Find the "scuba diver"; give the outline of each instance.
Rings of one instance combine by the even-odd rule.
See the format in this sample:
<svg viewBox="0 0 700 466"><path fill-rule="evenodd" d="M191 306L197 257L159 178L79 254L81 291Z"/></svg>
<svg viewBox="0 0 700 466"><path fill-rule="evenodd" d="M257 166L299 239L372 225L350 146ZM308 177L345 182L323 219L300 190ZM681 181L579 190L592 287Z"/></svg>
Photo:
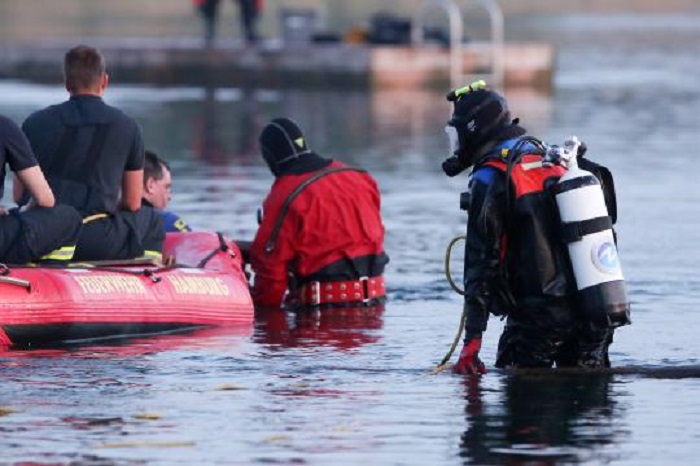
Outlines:
<svg viewBox="0 0 700 466"><path fill-rule="evenodd" d="M609 170L581 157L586 149L574 139L563 147L549 146L526 134L518 119L512 119L506 100L480 81L451 92L446 97L453 105L453 114L446 127L451 144L451 156L443 162L443 171L451 177L471 168L468 192L462 194L461 206L468 214L464 269L465 343L453 372L482 375L487 370L478 356L490 313L508 318L498 344L496 367L610 367L608 352L615 328L629 323L629 305L620 269L612 226L616 214L614 186Z"/></svg>

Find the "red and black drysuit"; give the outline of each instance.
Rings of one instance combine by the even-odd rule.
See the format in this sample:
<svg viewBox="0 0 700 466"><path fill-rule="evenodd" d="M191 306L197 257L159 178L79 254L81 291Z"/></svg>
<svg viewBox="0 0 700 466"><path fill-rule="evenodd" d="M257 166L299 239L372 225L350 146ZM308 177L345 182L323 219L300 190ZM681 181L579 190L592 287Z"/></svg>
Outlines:
<svg viewBox="0 0 700 466"><path fill-rule="evenodd" d="M375 180L366 172L309 153L279 173L263 205L263 215L260 226L250 250L250 260L255 277L252 293L256 306L279 307L282 303L285 293L289 289L288 304L299 302L304 305L347 304L365 301L374 301L384 296L382 275L388 259L384 251L383 242L385 232L380 213L380 194Z"/></svg>
<svg viewBox="0 0 700 466"><path fill-rule="evenodd" d="M467 307L466 342L486 329L489 314L507 315L507 323L498 345L497 367L603 366L609 365L607 351L612 339L612 329L602 328L579 317L575 305L575 283L565 244L561 239L560 222L554 198L549 188L561 177L565 169L559 166L542 166L542 156L534 152L534 144L524 144L524 154L509 167L508 160L517 154L501 148L514 145L512 140L500 146L476 165L470 179L470 191L467 210L469 215L465 256L465 298Z"/></svg>

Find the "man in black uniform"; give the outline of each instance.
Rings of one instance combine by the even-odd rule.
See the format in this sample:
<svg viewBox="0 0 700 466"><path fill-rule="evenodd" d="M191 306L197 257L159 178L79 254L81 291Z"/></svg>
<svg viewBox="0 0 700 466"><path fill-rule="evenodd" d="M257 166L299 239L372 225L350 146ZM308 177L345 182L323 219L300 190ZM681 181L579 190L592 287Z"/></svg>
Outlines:
<svg viewBox="0 0 700 466"><path fill-rule="evenodd" d="M100 52L93 48L81 45L67 51L64 60L65 86L71 97L66 102L48 107L29 116L22 126L59 202L70 204L82 214L84 224L76 249L74 260L118 260L146 256L159 258L164 236L160 216L150 207L141 207L143 182L144 147L140 128L135 121L120 110L105 103L102 98L109 82L104 59Z"/></svg>
<svg viewBox="0 0 700 466"><path fill-rule="evenodd" d="M74 208L64 205L56 205L53 194L32 152L26 137L12 120L0 116L0 199L3 195L6 163L15 174L15 185L21 183L31 196L31 200L26 209L0 209L0 260L4 263L18 264L41 260L66 261L72 258L82 219Z"/></svg>

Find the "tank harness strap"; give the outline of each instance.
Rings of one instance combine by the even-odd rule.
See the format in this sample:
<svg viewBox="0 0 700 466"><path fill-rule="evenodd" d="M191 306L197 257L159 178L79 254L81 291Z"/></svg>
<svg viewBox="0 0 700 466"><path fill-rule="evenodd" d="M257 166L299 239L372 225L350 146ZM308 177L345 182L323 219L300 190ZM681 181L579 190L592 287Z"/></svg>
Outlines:
<svg viewBox="0 0 700 466"><path fill-rule="evenodd" d="M556 184L553 188L553 192L555 195L572 190L577 189L587 186L601 185L596 176L586 176L584 177L579 177L567 180Z"/></svg>
<svg viewBox="0 0 700 466"><path fill-rule="evenodd" d="M266 244L265 251L268 254L274 251L276 241L287 213L291 204L305 188L314 182L328 175L335 173L347 171L353 171L361 173L366 173L366 171L364 170L352 167L331 167L319 171L302 182L294 189L284 201L277 217L271 234Z"/></svg>
<svg viewBox="0 0 700 466"><path fill-rule="evenodd" d="M526 154L543 154L545 150L544 143L538 139L531 136L523 136L509 149L502 149L497 156L490 159L497 162L493 165L500 165L501 169L505 168L505 207L504 225L505 237L500 239L503 247L502 254L499 266L500 279L503 285L499 291L505 301L509 303L514 308L516 301L509 288L510 279L510 275L506 266L507 260L507 246L512 226L513 207L511 198L512 194L512 171L514 167L522 158ZM528 143L534 147L530 149L525 149ZM488 158L485 162L489 162ZM502 164L506 164L504 168Z"/></svg>
<svg viewBox="0 0 700 466"><path fill-rule="evenodd" d="M562 231L562 238L565 243L570 243L580 241L584 236L603 231L612 229L613 227L612 219L608 216L603 216L576 222L566 222L561 225Z"/></svg>

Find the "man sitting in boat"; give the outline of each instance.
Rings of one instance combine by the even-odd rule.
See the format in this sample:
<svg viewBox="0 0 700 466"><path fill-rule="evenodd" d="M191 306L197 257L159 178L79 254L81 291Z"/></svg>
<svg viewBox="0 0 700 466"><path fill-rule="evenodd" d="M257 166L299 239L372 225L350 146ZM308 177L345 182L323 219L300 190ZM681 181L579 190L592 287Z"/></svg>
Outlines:
<svg viewBox="0 0 700 466"><path fill-rule="evenodd" d="M264 202L261 223L250 249L250 260L255 277L252 293L256 306L279 308L288 290L286 305L314 306L371 304L381 302L385 296L383 273L388 260L383 245L385 231L380 213L380 196L377 183L367 172L321 156L310 150L300 128L288 118L278 118L271 121L263 130L259 139L263 157L275 177L271 190Z"/></svg>
<svg viewBox="0 0 700 466"><path fill-rule="evenodd" d="M66 261L72 258L82 219L75 209L66 205L56 205L54 196L40 168L25 136L17 125L10 119L0 115L0 199L3 195L6 163L15 174L14 186L22 184L32 198L24 209L7 209L0 207L0 263L21 264L33 261Z"/></svg>
<svg viewBox="0 0 700 466"><path fill-rule="evenodd" d="M117 108L107 105L102 99L109 82L102 54L96 49L82 45L69 50L64 57L64 71L65 87L70 95L69 100L31 114L24 123L23 128L58 201L75 207L83 217L83 227L77 243L74 260L120 260L145 256L160 259L164 235L161 216L152 207L142 207L144 149L141 130L136 121Z"/></svg>
<svg viewBox="0 0 700 466"><path fill-rule="evenodd" d="M163 225L166 232L187 232L192 231L188 224L180 217L175 213L165 210L172 197L172 178L170 168L166 161L161 158L154 152L147 150L145 152L144 175L144 184L142 205L154 208L159 212L163 220Z"/></svg>

